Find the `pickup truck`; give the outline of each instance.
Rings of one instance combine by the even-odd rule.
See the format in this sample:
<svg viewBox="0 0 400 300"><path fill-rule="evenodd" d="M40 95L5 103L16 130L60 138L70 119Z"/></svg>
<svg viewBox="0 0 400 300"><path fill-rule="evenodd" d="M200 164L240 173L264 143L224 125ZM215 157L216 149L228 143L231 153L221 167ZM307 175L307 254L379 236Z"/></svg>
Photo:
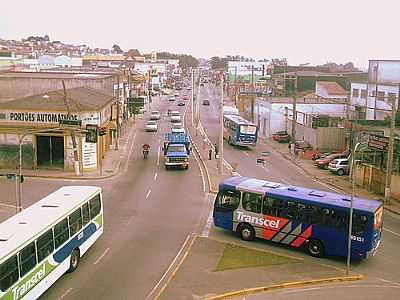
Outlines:
<svg viewBox="0 0 400 300"><path fill-rule="evenodd" d="M164 147L163 145L164 159L164 165L167 170L172 167L178 167L186 169L190 168L189 167L189 157L191 149L190 148L190 141L188 135L185 133L167 133L165 136Z"/></svg>

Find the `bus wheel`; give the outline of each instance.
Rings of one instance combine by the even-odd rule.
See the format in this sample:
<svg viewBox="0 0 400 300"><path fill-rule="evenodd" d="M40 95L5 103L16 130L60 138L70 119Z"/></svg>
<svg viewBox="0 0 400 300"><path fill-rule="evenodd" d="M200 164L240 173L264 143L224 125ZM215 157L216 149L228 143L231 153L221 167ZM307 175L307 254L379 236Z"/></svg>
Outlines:
<svg viewBox="0 0 400 300"><path fill-rule="evenodd" d="M312 240L309 241L307 245L307 249L309 254L314 257L323 257L324 255L324 247L321 241L312 239Z"/></svg>
<svg viewBox="0 0 400 300"><path fill-rule="evenodd" d="M70 261L70 268L68 270L69 274L70 273L76 270L79 264L80 257L80 253L78 249L74 249L71 254Z"/></svg>
<svg viewBox="0 0 400 300"><path fill-rule="evenodd" d="M255 235L255 233L253 227L247 224L241 224L239 228L239 233L242 239L246 241L251 241L254 239Z"/></svg>

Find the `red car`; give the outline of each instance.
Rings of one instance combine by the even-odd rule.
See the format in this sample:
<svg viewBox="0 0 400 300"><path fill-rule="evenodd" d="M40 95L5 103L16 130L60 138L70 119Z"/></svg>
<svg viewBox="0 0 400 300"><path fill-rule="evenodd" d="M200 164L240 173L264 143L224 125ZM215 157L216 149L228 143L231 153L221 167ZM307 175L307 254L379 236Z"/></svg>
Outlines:
<svg viewBox="0 0 400 300"><path fill-rule="evenodd" d="M319 168L323 169L327 169L329 163L335 159L347 158L349 154L345 153L333 153L335 154L331 154L323 158L315 160L315 165Z"/></svg>

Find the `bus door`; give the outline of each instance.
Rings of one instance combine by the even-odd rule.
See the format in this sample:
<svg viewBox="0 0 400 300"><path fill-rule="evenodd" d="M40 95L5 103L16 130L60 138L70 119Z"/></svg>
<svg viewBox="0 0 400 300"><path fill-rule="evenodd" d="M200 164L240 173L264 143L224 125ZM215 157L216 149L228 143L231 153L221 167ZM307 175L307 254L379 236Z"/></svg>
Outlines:
<svg viewBox="0 0 400 300"><path fill-rule="evenodd" d="M215 226L223 228L229 230L233 230L233 213L239 205L241 192L234 190L223 190L218 193L214 205L213 218Z"/></svg>

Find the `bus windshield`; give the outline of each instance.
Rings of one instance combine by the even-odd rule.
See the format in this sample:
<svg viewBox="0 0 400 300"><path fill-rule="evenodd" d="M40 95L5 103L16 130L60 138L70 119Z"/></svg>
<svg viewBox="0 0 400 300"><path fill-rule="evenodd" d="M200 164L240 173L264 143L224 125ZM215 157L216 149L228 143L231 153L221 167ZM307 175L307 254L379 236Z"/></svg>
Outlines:
<svg viewBox="0 0 400 300"><path fill-rule="evenodd" d="M256 132L256 126L250 125L240 125L240 133L245 134L249 134L254 135Z"/></svg>
<svg viewBox="0 0 400 300"><path fill-rule="evenodd" d="M181 145L172 145L168 146L168 152L186 152L185 146Z"/></svg>

